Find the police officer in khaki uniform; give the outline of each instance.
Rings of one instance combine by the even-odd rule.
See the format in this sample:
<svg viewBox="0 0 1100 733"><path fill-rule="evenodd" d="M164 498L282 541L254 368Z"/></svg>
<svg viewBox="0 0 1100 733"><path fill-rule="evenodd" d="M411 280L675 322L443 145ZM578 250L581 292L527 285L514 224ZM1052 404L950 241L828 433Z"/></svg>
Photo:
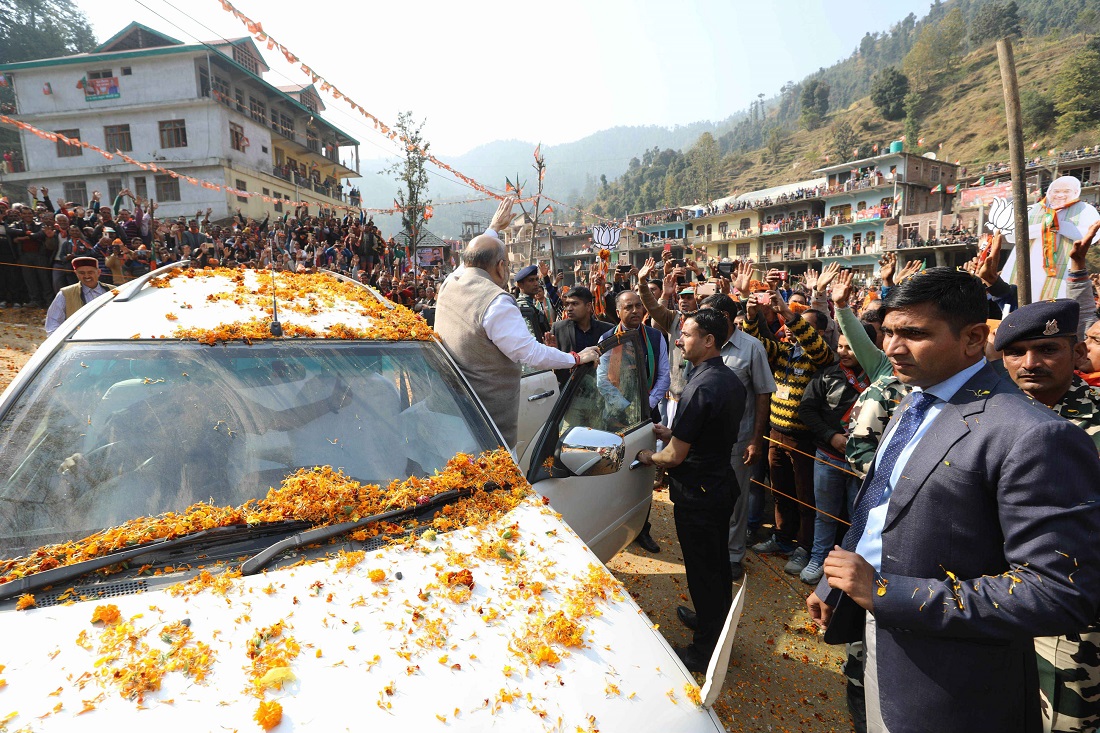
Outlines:
<svg viewBox="0 0 1100 733"><path fill-rule="evenodd" d="M1080 307L1075 300L1063 299L1026 305L1011 313L1001 322L993 347L1004 354L1004 364L1011 378L1023 392L1085 430L1100 450L1100 389L1091 387L1074 373L1074 365L1086 348L1077 337ZM1043 704L1044 728L1048 731L1094 730L1100 711L1100 621L1081 632L1067 636L1035 638L1035 643ZM1051 460L1057 460L1055 448Z"/></svg>

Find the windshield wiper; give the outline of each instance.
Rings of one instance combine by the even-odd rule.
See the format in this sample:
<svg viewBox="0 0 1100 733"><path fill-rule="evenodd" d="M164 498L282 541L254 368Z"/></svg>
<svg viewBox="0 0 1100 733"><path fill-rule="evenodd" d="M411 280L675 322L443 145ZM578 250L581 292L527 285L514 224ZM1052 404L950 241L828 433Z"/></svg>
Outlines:
<svg viewBox="0 0 1100 733"><path fill-rule="evenodd" d="M477 490L489 492L511 487L507 484L503 487L491 481L476 489L466 488L447 491L434 496L426 501L407 508L396 509L348 522L326 526L303 532L279 541L245 561L241 567L242 575L248 576L257 573L270 564L275 557L287 550L318 543L368 526L375 523L408 517L444 506L457 500L471 496Z"/></svg>
<svg viewBox="0 0 1100 733"><path fill-rule="evenodd" d="M212 528L174 538L153 541L73 564L44 571L0 585L0 601L74 580L90 572L154 553L195 545L228 541L244 537L260 537L275 533L294 532L313 525L310 521L298 520L287 520L256 525L232 525Z"/></svg>

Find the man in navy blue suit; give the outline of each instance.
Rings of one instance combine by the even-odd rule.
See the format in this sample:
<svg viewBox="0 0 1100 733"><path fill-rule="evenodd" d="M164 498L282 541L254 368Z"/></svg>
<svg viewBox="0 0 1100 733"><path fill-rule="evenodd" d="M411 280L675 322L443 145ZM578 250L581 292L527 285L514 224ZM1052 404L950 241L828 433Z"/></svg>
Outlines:
<svg viewBox="0 0 1100 733"><path fill-rule="evenodd" d="M902 282L885 300L884 348L900 380L913 388L893 416L859 494L844 544L825 560L825 576L807 602L812 617L826 628L826 642L864 640L866 647L865 679L868 731L998 733L1042 731L1033 637L1064 634L1084 628L1095 619L1100 595L1100 459L1086 433L1048 409L1033 402L986 364L983 353L987 332L984 285L967 273L936 267Z"/></svg>

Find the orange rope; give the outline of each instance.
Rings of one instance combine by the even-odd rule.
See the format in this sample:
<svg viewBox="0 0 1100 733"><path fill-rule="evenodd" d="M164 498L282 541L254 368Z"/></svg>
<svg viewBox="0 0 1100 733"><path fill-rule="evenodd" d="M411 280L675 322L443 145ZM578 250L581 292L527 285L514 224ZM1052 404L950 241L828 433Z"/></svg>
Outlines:
<svg viewBox="0 0 1100 733"><path fill-rule="evenodd" d="M829 462L819 458L815 455L808 454L795 448L775 440L767 436L764 436L765 439L788 450L792 451L811 458L828 466L862 480L864 476L846 469L841 468Z"/></svg>
<svg viewBox="0 0 1100 733"><path fill-rule="evenodd" d="M850 522L841 519L821 510L814 506L805 502L754 479L749 480L755 483L797 503L812 509L817 512L847 526L851 526Z"/></svg>

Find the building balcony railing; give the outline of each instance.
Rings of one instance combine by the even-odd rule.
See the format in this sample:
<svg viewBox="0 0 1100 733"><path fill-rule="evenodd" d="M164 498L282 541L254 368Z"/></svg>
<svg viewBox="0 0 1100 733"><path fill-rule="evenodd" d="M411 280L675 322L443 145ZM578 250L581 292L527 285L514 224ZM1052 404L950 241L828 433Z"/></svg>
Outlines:
<svg viewBox="0 0 1100 733"><path fill-rule="evenodd" d="M847 257L864 255L869 256L881 254L883 249L880 243L855 243L848 241L842 246L831 244L821 246L813 249L812 254L814 259Z"/></svg>
<svg viewBox="0 0 1100 733"><path fill-rule="evenodd" d="M872 207L855 212L851 214L832 215L821 218L820 227L824 228L871 221L877 221L891 218L892 213L891 207L885 206Z"/></svg>
<svg viewBox="0 0 1100 733"><path fill-rule="evenodd" d="M830 186L825 189L824 196L827 197L885 186L891 186L895 184L892 179L888 180L885 176L878 175L876 176L869 176L853 180L846 181L846 183Z"/></svg>
<svg viewBox="0 0 1100 733"><path fill-rule="evenodd" d="M895 245L887 249L892 250L927 248L950 246L972 246L977 247L979 243L979 237L967 233L957 235L949 235L927 239L912 237L900 240Z"/></svg>
<svg viewBox="0 0 1100 733"><path fill-rule="evenodd" d="M785 233L803 231L820 228L821 224L821 217L805 217L798 219L783 220L778 222L771 222L761 225L761 232L762 236L768 236Z"/></svg>

